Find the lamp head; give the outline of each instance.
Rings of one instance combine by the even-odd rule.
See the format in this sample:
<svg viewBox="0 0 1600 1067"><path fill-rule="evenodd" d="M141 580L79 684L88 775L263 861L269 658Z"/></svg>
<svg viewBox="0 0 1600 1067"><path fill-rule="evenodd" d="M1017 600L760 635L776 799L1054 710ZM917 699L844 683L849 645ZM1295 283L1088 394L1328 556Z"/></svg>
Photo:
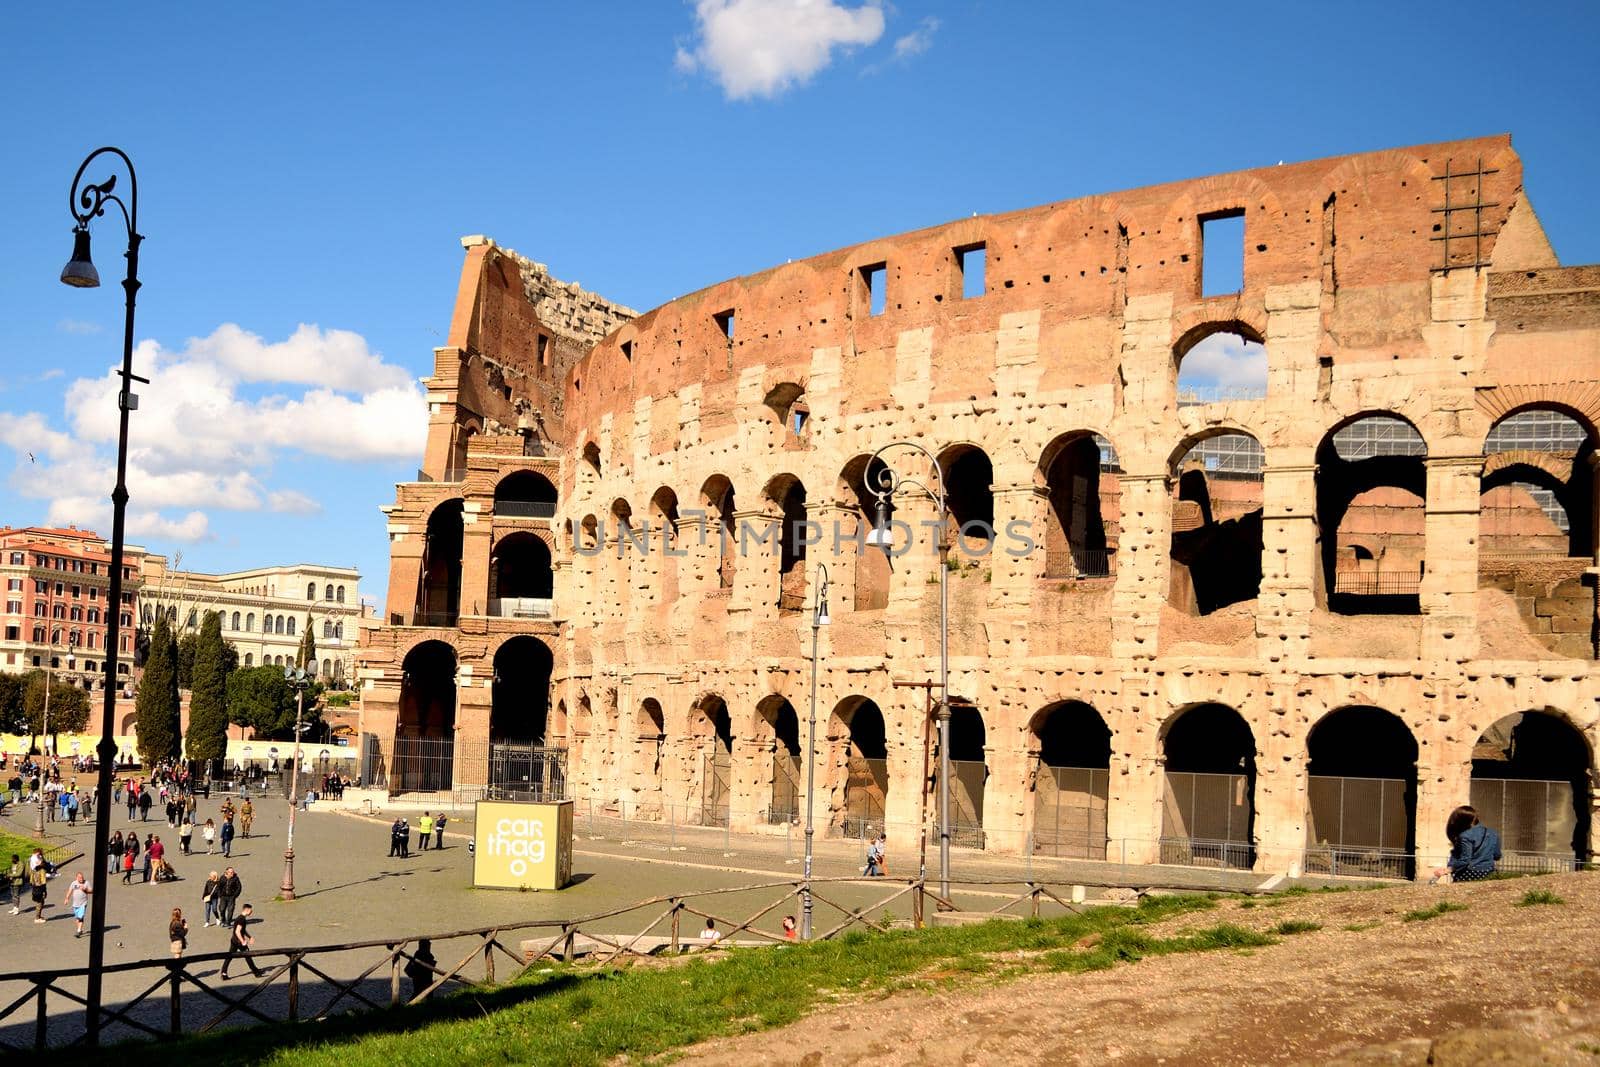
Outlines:
<svg viewBox="0 0 1600 1067"><path fill-rule="evenodd" d="M814 620L814 626L826 626L831 624L831 620L826 599L819 599Z"/></svg>
<svg viewBox="0 0 1600 1067"><path fill-rule="evenodd" d="M80 225L74 229L74 245L72 257L61 273L60 280L70 286L82 288L94 288L100 285L99 273L92 262L90 248L90 235L86 226Z"/></svg>
<svg viewBox="0 0 1600 1067"><path fill-rule="evenodd" d="M875 525L867 535L866 544L873 547L888 548L892 543L892 536L889 526L889 509L887 497L880 497L877 504Z"/></svg>

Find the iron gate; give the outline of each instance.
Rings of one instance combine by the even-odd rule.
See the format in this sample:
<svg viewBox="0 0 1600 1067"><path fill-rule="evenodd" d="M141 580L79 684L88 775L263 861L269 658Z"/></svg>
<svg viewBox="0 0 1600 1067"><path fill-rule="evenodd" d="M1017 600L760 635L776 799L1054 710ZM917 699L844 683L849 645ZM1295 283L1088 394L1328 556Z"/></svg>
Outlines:
<svg viewBox="0 0 1600 1067"><path fill-rule="evenodd" d="M1244 775L1167 771L1164 776L1163 827L1159 847L1159 862L1168 864L1249 869L1254 864L1254 849L1251 837L1252 812L1249 777Z"/></svg>
<svg viewBox="0 0 1600 1067"><path fill-rule="evenodd" d="M1303 869L1308 873L1363 875L1396 878L1410 878L1414 867L1410 842L1412 799L1411 785L1404 779L1310 776L1308 782L1307 838Z"/></svg>
<svg viewBox="0 0 1600 1067"><path fill-rule="evenodd" d="M1035 777L1034 830L1034 850L1037 854L1067 858L1104 860L1107 854L1108 768L1053 767L1040 763Z"/></svg>
<svg viewBox="0 0 1600 1067"><path fill-rule="evenodd" d="M980 849L986 847L982 821L984 789L987 776L987 767L982 761L962 761L950 760L951 786L949 792L951 845ZM935 792L931 800L937 818L937 788L938 776L936 771L934 778Z"/></svg>
<svg viewBox="0 0 1600 1067"><path fill-rule="evenodd" d="M389 769L390 791L394 793L447 791L452 788L454 777L455 739L397 736L394 740L393 751Z"/></svg>
<svg viewBox="0 0 1600 1067"><path fill-rule="evenodd" d="M703 754L701 825L724 827L729 825L732 768L731 753L719 746L715 751Z"/></svg>
<svg viewBox="0 0 1600 1067"><path fill-rule="evenodd" d="M488 795L493 798L542 802L569 799L567 771L568 753L566 749L505 742L491 744L488 789Z"/></svg>
<svg viewBox="0 0 1600 1067"><path fill-rule="evenodd" d="M1499 869L1531 872L1573 870L1586 856L1584 835L1578 833L1578 819L1572 782L1556 780L1474 779L1470 783L1470 803L1478 812L1482 822L1498 831L1502 842L1503 859L1497 865Z"/></svg>
<svg viewBox="0 0 1600 1067"><path fill-rule="evenodd" d="M799 764L795 755L781 745L774 754L770 803L767 813L767 821L772 824L792 823L798 819L800 803Z"/></svg>
<svg viewBox="0 0 1600 1067"><path fill-rule="evenodd" d="M869 759L852 756L847 759L844 792L844 808L838 829L843 836L858 838L880 831L884 826L886 795L888 780L888 765L886 759Z"/></svg>

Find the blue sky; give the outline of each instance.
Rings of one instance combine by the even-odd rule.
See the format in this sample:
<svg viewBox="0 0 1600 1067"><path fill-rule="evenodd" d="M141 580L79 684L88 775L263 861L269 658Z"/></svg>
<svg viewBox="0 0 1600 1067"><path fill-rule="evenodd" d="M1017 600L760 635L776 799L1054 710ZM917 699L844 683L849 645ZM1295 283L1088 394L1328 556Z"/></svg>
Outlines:
<svg viewBox="0 0 1600 1067"><path fill-rule="evenodd" d="M1600 263L1600 224L1592 194L1600 162L1600 4L1419 5L864 3L859 0L640 0L635 3L122 5L90 15L81 6L23 5L9 11L0 51L0 184L6 265L0 295L0 473L6 522L74 521L108 530L115 411L106 371L120 356L122 236L109 215L94 227L101 290L72 291L55 280L70 250L67 190L80 159L102 143L126 148L140 172L141 289L137 322L141 368L155 373L133 422L132 540L215 571L302 560L359 566L367 594L382 597L388 554L380 506L420 462L420 377L446 331L466 233L484 233L600 293L642 310L721 279L871 238L966 216L1199 175L1349 152L1509 131L1525 162L1528 189L1564 263Z"/></svg>

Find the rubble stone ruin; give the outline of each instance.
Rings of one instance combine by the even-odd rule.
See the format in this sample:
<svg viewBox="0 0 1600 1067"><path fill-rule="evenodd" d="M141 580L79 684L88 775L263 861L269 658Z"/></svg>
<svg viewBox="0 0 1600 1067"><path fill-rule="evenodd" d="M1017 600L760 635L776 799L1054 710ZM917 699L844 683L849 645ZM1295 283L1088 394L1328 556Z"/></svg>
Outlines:
<svg viewBox="0 0 1600 1067"><path fill-rule="evenodd" d="M889 833L892 855L912 856L934 816L939 619L938 486L946 505L954 844L1000 852L1407 877L1443 858L1447 812L1469 799L1504 836L1510 865L1567 867L1592 853L1596 703L1596 434L1600 424L1600 266L1561 267L1529 200L1507 135L1257 169L964 220L865 243L723 282L636 315L481 237L470 237L450 330L428 383L430 429L421 469L386 509L392 557L385 625L367 634L361 667L370 772L394 790L476 790L487 784L568 795L612 813L792 834L804 808L814 606L825 564L831 624L819 629L815 807L820 834ZM865 545L887 469L909 479L886 511L914 533L892 553Z"/></svg>

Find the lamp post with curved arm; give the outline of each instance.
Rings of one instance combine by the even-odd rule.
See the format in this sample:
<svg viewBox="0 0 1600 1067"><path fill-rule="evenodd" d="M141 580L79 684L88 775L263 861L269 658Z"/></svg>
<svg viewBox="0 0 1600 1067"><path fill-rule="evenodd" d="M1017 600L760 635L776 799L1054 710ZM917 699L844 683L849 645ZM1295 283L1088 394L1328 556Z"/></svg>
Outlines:
<svg viewBox="0 0 1600 1067"><path fill-rule="evenodd" d="M125 317L119 397L119 429L115 487L112 494L113 521L103 709L102 736L96 748L98 764L89 955L85 1008L87 1045L97 1047L100 1033L107 877L106 869L116 747L114 737L124 558L125 515L127 499L126 474L130 412L138 407L131 383L149 381L131 373L136 292L140 287L137 274L139 248L143 238L137 231L137 179L131 160L119 147L100 147L83 160L69 190L69 209L75 221L73 254L60 276L62 283L82 289L99 286L99 275L90 258L90 220L104 215L106 204L114 204L124 216L126 235ZM128 198L125 203L115 192L117 178L115 174L98 184L83 183L88 167L103 155L115 156L127 170Z"/></svg>
<svg viewBox="0 0 1600 1067"><path fill-rule="evenodd" d="M920 480L899 476L884 463L874 486L869 486L877 500L876 523L867 538L867 544L888 550L892 544L889 517L890 500L904 487L913 487L933 497L938 507L938 558L940 637L940 696L935 713L938 730L940 758L938 801L941 895L947 901L950 895L949 880L950 817L949 800L950 758L950 722L948 644L949 625L948 608L948 556L950 547L947 532L948 512L943 471L936 457L923 446L912 441L902 440L883 445L869 458L866 469L869 480L874 462L881 463L883 454L895 448L911 449L927 460L936 492Z"/></svg>
<svg viewBox="0 0 1600 1067"><path fill-rule="evenodd" d="M301 736L303 732L304 693L313 683L312 677L302 668L289 667L284 669L283 676L286 684L296 692L296 714L289 800L289 815L285 854L285 869L279 892L285 901L295 900L294 871L294 835L296 806L299 799L298 777L301 758Z"/></svg>
<svg viewBox="0 0 1600 1067"><path fill-rule="evenodd" d="M808 736L804 873L804 888L802 906L801 940L810 940L812 932L813 900L810 885L812 874L814 829L813 813L816 721L817 715L818 667L818 651L820 628L830 624L827 599L829 584L828 570L825 564L818 562L819 576L812 625L813 635L812 650L811 691Z"/></svg>

